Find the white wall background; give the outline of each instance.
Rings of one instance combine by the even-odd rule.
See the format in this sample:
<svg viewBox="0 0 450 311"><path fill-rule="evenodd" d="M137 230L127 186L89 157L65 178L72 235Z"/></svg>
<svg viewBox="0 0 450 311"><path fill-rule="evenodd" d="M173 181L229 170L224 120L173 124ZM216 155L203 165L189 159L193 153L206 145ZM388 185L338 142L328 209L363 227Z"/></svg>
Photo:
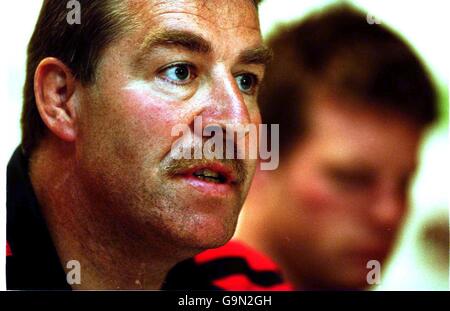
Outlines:
<svg viewBox="0 0 450 311"><path fill-rule="evenodd" d="M4 268L5 264L6 218L6 165L12 153L20 141L20 117L22 98L22 91L25 75L26 47L35 25L42 1L40 0L18 0L14 1L2 1L0 4L0 38L2 43L0 50L0 115L1 119L0 126L1 139L0 152L0 255L0 290L6 289Z"/></svg>
<svg viewBox="0 0 450 311"><path fill-rule="evenodd" d="M448 129L445 124L433 130L427 139L423 149L421 166L413 193L413 208L399 248L387 272L382 275L382 283L378 289L395 290L399 289L406 290L448 290L448 272L434 270L432 262L424 259L424 255L417 241L417 236L424 220L441 212L448 213L449 185L449 156ZM22 90L25 74L26 47L38 15L42 0L16 0L0 2L0 33L2 45L0 49L0 99L1 119L0 126L1 134L0 157L0 230L0 290L5 289L5 277L3 272L5 261L5 242L6 165L13 151L20 141L20 128L19 124L22 100ZM355 0L350 2L367 10L386 24L397 30L410 41L424 59L439 82L447 86L450 66L450 48L444 32L449 29L448 15L446 1L438 0L417 1L395 0ZM269 34L278 24L298 19L310 11L336 1L324 0L265 0L260 7L261 26L264 34Z"/></svg>

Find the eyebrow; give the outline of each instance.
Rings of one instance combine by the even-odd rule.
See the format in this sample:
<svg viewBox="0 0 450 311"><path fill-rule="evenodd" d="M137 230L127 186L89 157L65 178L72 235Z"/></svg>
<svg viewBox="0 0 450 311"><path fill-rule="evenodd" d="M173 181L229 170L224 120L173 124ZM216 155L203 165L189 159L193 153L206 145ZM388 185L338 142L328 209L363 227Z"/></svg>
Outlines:
<svg viewBox="0 0 450 311"><path fill-rule="evenodd" d="M266 46L262 45L260 46L243 51L238 57L239 63L246 64L258 64L267 65L272 60L273 54L271 49Z"/></svg>
<svg viewBox="0 0 450 311"><path fill-rule="evenodd" d="M140 50L144 54L156 47L163 46L175 46L183 48L190 51L205 54L212 52L212 47L210 43L205 39L199 35L193 33L188 31L176 30L161 30L151 34L146 38L141 46Z"/></svg>
<svg viewBox="0 0 450 311"><path fill-rule="evenodd" d="M151 34L146 38L141 46L138 59L141 59L153 49L157 47L174 46L182 48L189 51L204 54L212 53L213 49L211 43L201 36L190 31L178 30L161 30ZM267 65L272 59L272 50L264 45L261 45L242 51L238 57L238 62L244 64L258 64Z"/></svg>

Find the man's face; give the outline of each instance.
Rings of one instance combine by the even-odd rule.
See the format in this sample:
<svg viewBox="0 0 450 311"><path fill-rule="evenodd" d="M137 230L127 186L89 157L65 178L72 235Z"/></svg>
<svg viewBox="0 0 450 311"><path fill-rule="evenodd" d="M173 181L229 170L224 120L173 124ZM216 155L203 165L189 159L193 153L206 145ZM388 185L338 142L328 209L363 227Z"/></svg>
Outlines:
<svg viewBox="0 0 450 311"><path fill-rule="evenodd" d="M366 266L368 261L377 260L382 264L390 251L406 210L408 185L416 167L416 154L421 131L408 120L389 111L375 110L355 104L348 105L338 100L327 99L313 103L308 115L310 121L309 131L304 140L296 145L278 171L281 194L273 213L277 219L273 225L277 228L280 258L289 268L289 273L306 284L323 288L363 288L368 286L366 277L369 270Z"/></svg>
<svg viewBox="0 0 450 311"><path fill-rule="evenodd" d="M98 66L95 84L85 89L81 99L79 135L76 147L80 175L87 190L99 201L97 214L102 216L98 222L107 222L135 239L150 239L172 244L176 248L202 249L219 246L226 242L234 232L237 217L253 176L255 160L211 161L175 161L171 154L172 144L180 137L170 135L174 126L182 124L193 127L194 117L201 117L203 124L260 124L260 117L256 100L257 86L264 73L264 56L256 9L249 0L193 1L137 1L130 3L130 12L136 12L134 16L139 27L106 49ZM195 175L206 168L221 175L221 182Z"/></svg>

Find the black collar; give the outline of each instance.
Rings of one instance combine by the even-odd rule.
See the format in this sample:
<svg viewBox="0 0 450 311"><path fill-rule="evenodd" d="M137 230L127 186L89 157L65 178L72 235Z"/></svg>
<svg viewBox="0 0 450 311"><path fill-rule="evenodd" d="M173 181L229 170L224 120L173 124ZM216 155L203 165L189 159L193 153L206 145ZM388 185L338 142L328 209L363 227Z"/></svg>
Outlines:
<svg viewBox="0 0 450 311"><path fill-rule="evenodd" d="M28 159L24 155L20 146L15 151L7 167L7 239L12 255L7 257L6 266L6 273L7 289L16 289L21 290L25 289L44 290L52 289L65 290L70 290L71 288L66 281L66 275L57 254L43 217L29 177L28 166Z"/></svg>

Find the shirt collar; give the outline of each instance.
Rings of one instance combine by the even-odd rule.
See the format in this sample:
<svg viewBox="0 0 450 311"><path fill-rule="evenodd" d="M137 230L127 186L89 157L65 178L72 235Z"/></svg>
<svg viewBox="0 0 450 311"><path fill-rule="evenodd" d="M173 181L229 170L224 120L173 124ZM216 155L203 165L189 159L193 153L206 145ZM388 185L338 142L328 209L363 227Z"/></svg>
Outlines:
<svg viewBox="0 0 450 311"><path fill-rule="evenodd" d="M24 155L20 146L15 151L7 167L7 241L10 247L11 255L7 257L6 273L7 289L34 289L39 290L56 289L66 290L71 288L66 281L66 276L49 233L29 177L29 159Z"/></svg>

